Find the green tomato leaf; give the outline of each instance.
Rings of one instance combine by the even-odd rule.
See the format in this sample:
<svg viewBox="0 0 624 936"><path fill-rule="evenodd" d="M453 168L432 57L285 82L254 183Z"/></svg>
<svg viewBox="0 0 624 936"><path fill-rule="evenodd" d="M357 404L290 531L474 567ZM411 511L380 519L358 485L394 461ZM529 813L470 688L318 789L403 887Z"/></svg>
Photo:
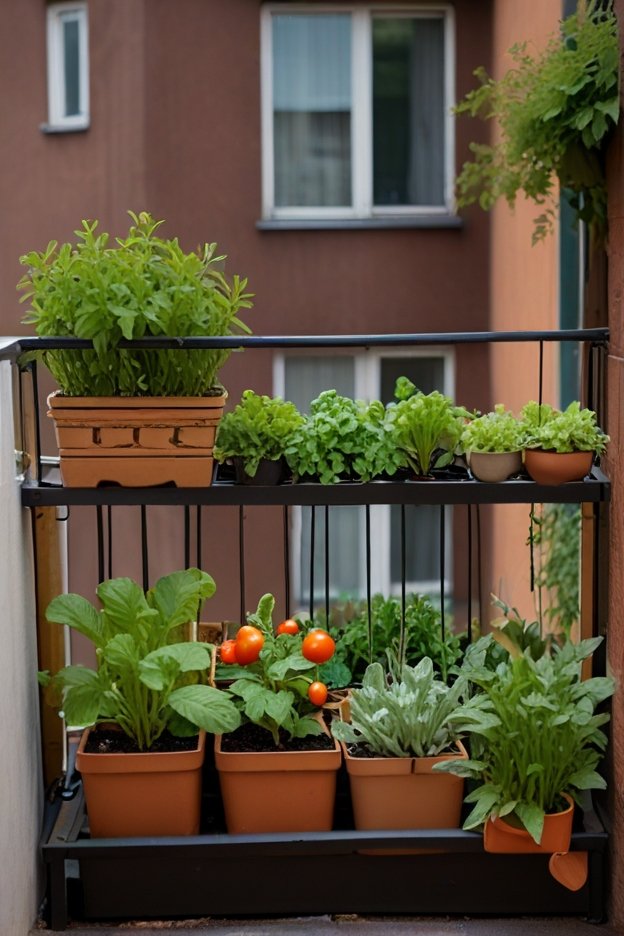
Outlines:
<svg viewBox="0 0 624 936"><path fill-rule="evenodd" d="M240 713L234 704L225 693L213 687L203 685L184 686L170 693L168 701L171 708L189 722L213 734L233 731L240 725Z"/></svg>

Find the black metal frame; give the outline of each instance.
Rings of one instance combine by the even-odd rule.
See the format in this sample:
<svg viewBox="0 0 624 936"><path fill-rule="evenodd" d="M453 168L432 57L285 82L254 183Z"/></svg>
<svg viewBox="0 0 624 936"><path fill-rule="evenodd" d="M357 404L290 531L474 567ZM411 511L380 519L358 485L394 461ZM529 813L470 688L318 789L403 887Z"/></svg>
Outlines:
<svg viewBox="0 0 624 936"><path fill-rule="evenodd" d="M494 856L484 853L481 836L459 830L353 831L344 775L340 774L335 832L283 835L227 836L219 822L205 818L219 812L213 766L207 766L203 835L187 838L90 840L85 834L81 797L50 806L42 848L49 871L48 910L52 929L63 929L76 906L72 863L78 860L86 918L347 912L424 913L583 913L596 922L604 918L604 862L608 835L589 802L575 828L571 848L589 852L590 880L579 893L566 892L549 877L545 856ZM597 467L587 481L549 488L524 479L493 485L472 480L376 481L365 484L286 484L275 487L245 487L216 479L211 487L199 489L151 488L66 489L44 477L38 446L38 413L35 479L22 485L22 502L25 507L91 505L96 507L99 576L112 575L112 506L140 505L144 586L149 582L147 507L165 504L185 507L184 563L191 564L192 506L195 512L195 559L201 565L201 511L204 506L238 506L241 620L245 609L245 530L243 506L281 505L284 516L284 565L286 608L290 609L290 592L288 507L296 505L325 510L338 505L366 505L367 599L370 611L370 505L402 504L402 567L405 572L404 516L407 505L438 505L443 529L445 505L466 505L468 530L468 629L470 634L474 568L480 561L480 504L590 502L594 509L594 588L595 632L599 631L600 588L603 570L598 541L602 505L610 496L609 482ZM539 398L541 402L544 342L577 341L588 343L587 403L599 409L604 393L603 368L608 335L605 329L571 331L308 337L146 339L131 344L140 347L344 348L510 342L539 343ZM0 353L0 358L53 348L89 348L91 343L70 338L24 339ZM260 861L264 870L257 887L246 888L245 906L241 905L237 882ZM375 848L417 850L413 854L381 855L361 854ZM329 555L325 542L325 611L329 610ZM321 874L324 886L310 888L309 878ZM288 879L288 888L269 887L265 882ZM442 536L440 564L444 579L444 541ZM36 364L30 367L36 399ZM400 595L405 610L405 574ZM481 608L480 573L476 587Z"/></svg>

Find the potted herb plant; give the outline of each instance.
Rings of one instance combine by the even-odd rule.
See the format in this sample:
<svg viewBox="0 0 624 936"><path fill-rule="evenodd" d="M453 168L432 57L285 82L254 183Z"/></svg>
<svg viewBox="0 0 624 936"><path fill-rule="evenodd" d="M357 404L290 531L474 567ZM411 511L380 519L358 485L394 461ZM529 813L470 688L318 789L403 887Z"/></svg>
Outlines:
<svg viewBox="0 0 624 936"><path fill-rule="evenodd" d="M468 464L474 477L481 481L496 482L503 481L522 470L522 450L524 446L524 434L522 422L501 404L496 404L493 411L477 417L469 422L464 429L461 436L461 446L465 453Z"/></svg>
<svg viewBox="0 0 624 936"><path fill-rule="evenodd" d="M460 676L451 687L435 676L432 660L426 656L414 667L399 663L390 652L388 673L378 661L367 666L361 689L352 689L349 699L350 721L335 721L332 726L332 734L341 742L350 784L356 829L437 828L458 827L463 797L463 782L440 783L441 776L432 772L433 765L442 761L467 760L467 755L451 717L459 704L465 688L464 680Z"/></svg>
<svg viewBox="0 0 624 936"><path fill-rule="evenodd" d="M432 471L451 465L454 459L465 423L471 414L463 408L455 405L451 399L438 391L424 394L406 377L400 377L397 381L395 391L396 402L388 406L388 420L393 444L404 456L417 477L431 477Z"/></svg>
<svg viewBox="0 0 624 936"><path fill-rule="evenodd" d="M596 770L608 739L601 728L609 719L608 713L595 714L597 705L614 693L613 679L601 676L581 681L581 663L593 653L602 638L581 641L578 645L569 641L534 660L528 648L524 653L510 639L505 643L510 655L493 669L485 665L490 636L482 640L465 671L470 682L479 690L455 712L451 719L456 730L467 734L471 744L471 759L460 764L453 761L438 764L434 770L471 778L478 784L465 799L475 805L463 824L466 830L484 825L485 849L497 852L568 852L573 808L580 791L605 788L605 781Z"/></svg>
<svg viewBox="0 0 624 936"><path fill-rule="evenodd" d="M403 453L396 447L387 419L385 407L380 401L362 402L342 396L332 389L323 392L311 403L310 414L302 425L293 433L285 452L286 458L296 480L317 480L324 484L332 484L344 480L368 481L383 475L391 476L407 464Z"/></svg>
<svg viewBox="0 0 624 936"><path fill-rule="evenodd" d="M284 453L294 432L304 423L304 419L292 402L257 394L248 389L244 391L241 400L231 412L225 414L218 428L214 457L220 464L229 459L235 463L237 481L244 483L275 484L284 479L286 466Z"/></svg>
<svg viewBox="0 0 624 936"><path fill-rule="evenodd" d="M246 292L247 281L235 275L230 281L220 269L225 258L216 256L216 244L206 244L197 252L183 252L176 238L162 239L156 232L163 222L154 220L147 212L129 213L133 222L126 237L110 244L109 234L97 232L98 222L83 221L76 244L51 242L44 251L28 253L19 261L29 269L18 285L31 307L24 319L41 337L73 337L92 341L93 349L47 349L39 354L61 389L49 399L50 415L54 419L61 456L61 472L64 485L92 487L107 481L135 487L173 482L180 486L205 486L211 483L215 430L224 406L224 392L217 375L230 354L230 349L144 349L120 347L121 341L154 337L227 336L250 331L239 317L240 311L250 307L250 294Z"/></svg>
<svg viewBox="0 0 624 936"><path fill-rule="evenodd" d="M573 401L563 412L545 404L540 405L532 401L523 408L521 415L526 429L524 461L526 469L533 480L541 484L554 485L570 481L581 480L590 472L595 456L604 453L609 438L598 425L595 412L581 406L578 401Z"/></svg>
<svg viewBox="0 0 624 936"><path fill-rule="evenodd" d="M201 771L205 750L205 733L233 730L240 722L239 712L226 693L206 684L206 672L211 662L211 650L203 643L174 640L184 626L196 618L201 603L216 591L212 577L196 568L165 575L146 593L130 578L118 578L103 582L97 588L101 611L77 593L60 595L49 604L46 613L47 621L67 625L88 638L95 647L97 663L94 669L80 665L66 666L53 676L40 673L40 680L61 702L65 721L72 726L87 726L80 741L75 765L82 775L91 835L95 837L196 834L199 830L201 782Z"/></svg>
<svg viewBox="0 0 624 936"><path fill-rule="evenodd" d="M234 641L225 648L224 662L231 660L233 678L228 690L240 710L243 725L232 734L215 737L215 755L228 831L234 833L297 831L329 831L332 826L335 794L336 774L341 762L340 748L325 729L318 711L327 698L327 688L318 678L319 666L331 659L336 644L326 631L315 627L305 634L294 621L282 622L274 631L272 619L275 600L269 593L260 599L257 611L247 617L249 623L240 628Z"/></svg>

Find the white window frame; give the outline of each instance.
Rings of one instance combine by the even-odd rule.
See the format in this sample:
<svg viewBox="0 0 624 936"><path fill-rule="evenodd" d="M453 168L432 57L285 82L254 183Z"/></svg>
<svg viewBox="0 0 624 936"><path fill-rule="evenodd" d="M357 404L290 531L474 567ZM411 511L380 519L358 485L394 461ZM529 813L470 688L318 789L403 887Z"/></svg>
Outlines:
<svg viewBox="0 0 624 936"><path fill-rule="evenodd" d="M262 210L264 219L330 219L448 215L455 212L454 181L455 125L452 113L455 90L455 21L453 7L445 3L421 5L412 4L382 5L303 3L272 3L264 5L261 12ZM348 207L275 206L273 127L273 73L272 18L274 14L346 13L352 14L352 106L351 155L352 205ZM445 24L444 37L445 70L444 74L445 124L444 179L444 205L373 206L372 109L372 21L375 15L410 18L442 16Z"/></svg>
<svg viewBox="0 0 624 936"><path fill-rule="evenodd" d="M89 126L89 63L88 40L88 11L86 2L62 2L49 5L47 11L47 68L48 90L48 126L52 128L71 129L82 129ZM79 114L69 115L64 114L65 99L64 54L63 23L68 17L78 22L79 38Z"/></svg>
<svg viewBox="0 0 624 936"><path fill-rule="evenodd" d="M432 346L361 350L354 352L354 399L379 399L381 383L381 361L390 358L443 358L443 392L453 400L455 396L455 374L456 366L454 350L447 346ZM401 594L400 582L393 584L391 578L391 505L370 505L371 529L374 533L371 543L371 591L386 596ZM344 356L350 352L343 347L334 352L324 349L296 349L291 352L276 354L273 360L273 379L274 395L285 398L285 362L288 357ZM298 597L302 592L300 553L302 537L302 509L297 507L292 509L291 561L293 592ZM444 592L448 596L453 586L452 508L445 511L445 569ZM434 580L406 580L406 591L422 594L438 594L441 580ZM361 536L358 544L359 556L359 577L362 587L366 580L366 550L365 537Z"/></svg>

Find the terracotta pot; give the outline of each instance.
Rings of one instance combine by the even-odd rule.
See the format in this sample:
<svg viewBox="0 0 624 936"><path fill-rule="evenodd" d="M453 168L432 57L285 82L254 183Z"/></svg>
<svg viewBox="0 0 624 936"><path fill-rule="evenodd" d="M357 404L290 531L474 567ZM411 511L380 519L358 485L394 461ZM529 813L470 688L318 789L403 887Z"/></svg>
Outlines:
<svg viewBox="0 0 624 936"><path fill-rule="evenodd" d="M526 449L524 455L525 468L533 481L545 485L557 485L567 482L583 480L586 475L590 472L595 454L591 451L585 452L559 453L537 449Z"/></svg>
<svg viewBox="0 0 624 936"><path fill-rule="evenodd" d="M568 852L572 830L574 803L570 796L563 794L568 804L567 808L562 812L545 815L543 832L540 844L537 844L526 830L512 825L503 818L488 819L484 827L484 850L491 853L512 854L519 853L542 854L563 853Z"/></svg>
<svg viewBox="0 0 624 936"><path fill-rule="evenodd" d="M346 746L342 744L350 785L356 830L385 829L459 828L463 795L464 779L451 774L432 772L433 765L446 760L467 759L467 753L462 744L457 742L458 753L427 757L388 757L360 758L349 755Z"/></svg>
<svg viewBox="0 0 624 936"><path fill-rule="evenodd" d="M466 458L472 474L477 479L484 482L501 482L507 480L510 476L522 470L522 455L520 450L515 452L491 453L468 452Z"/></svg>
<svg viewBox="0 0 624 936"><path fill-rule="evenodd" d="M333 824L336 774L341 762L341 751L336 741L333 750L292 752L225 752L221 750L221 735L215 737L215 762L218 770L227 828L229 834L273 832L330 831Z"/></svg>
<svg viewBox="0 0 624 936"><path fill-rule="evenodd" d="M213 451L217 425L222 415L226 396L184 397L68 397L56 392L48 397L48 416L54 420L63 484L69 487L96 487L100 484L113 483L133 487L173 484L179 487L206 487L212 483Z"/></svg>
<svg viewBox="0 0 624 936"><path fill-rule="evenodd" d="M201 770L205 754L205 731L200 731L197 749L189 751L128 753L86 753L84 749L91 729L83 731L76 757L76 766L82 777L91 837L98 838L177 835L193 835L199 833L201 798Z"/></svg>

